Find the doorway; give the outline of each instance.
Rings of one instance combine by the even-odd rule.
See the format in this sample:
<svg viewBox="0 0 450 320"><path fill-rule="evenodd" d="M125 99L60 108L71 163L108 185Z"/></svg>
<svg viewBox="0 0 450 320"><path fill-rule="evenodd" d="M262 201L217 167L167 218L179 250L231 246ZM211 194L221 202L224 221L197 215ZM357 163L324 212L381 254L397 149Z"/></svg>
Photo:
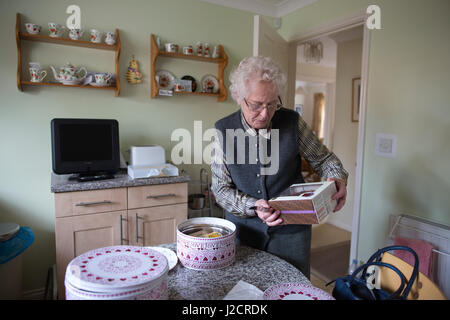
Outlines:
<svg viewBox="0 0 450 320"><path fill-rule="evenodd" d="M317 279L325 283L343 275L347 274L349 265L353 223L355 184L358 138L358 122L352 112L357 106L353 105L353 95L359 93L353 90L355 79L361 79L363 42L363 26L358 26L341 31L337 31L324 36L297 43L297 64L295 82L295 106L309 126L329 150L333 151L342 162L345 168L349 173L346 205L337 213L330 215L323 224L313 226L311 250L311 274L313 279ZM359 104L359 96L355 99Z"/></svg>

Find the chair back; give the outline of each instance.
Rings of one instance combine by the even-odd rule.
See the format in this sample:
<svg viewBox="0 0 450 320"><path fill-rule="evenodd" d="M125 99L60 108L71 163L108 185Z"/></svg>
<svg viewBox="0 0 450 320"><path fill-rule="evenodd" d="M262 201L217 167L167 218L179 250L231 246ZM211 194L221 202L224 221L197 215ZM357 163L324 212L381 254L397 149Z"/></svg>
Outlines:
<svg viewBox="0 0 450 320"><path fill-rule="evenodd" d="M435 284L427 277L423 273L419 272L410 292L407 297L407 300L447 300L443 293L436 284ZM388 268L380 268L379 274L380 278L381 288L389 292L393 292L401 285L401 280L395 272ZM384 252L380 261L382 262L393 265L399 269L408 280L411 276L413 271L413 266L399 258L387 252Z"/></svg>

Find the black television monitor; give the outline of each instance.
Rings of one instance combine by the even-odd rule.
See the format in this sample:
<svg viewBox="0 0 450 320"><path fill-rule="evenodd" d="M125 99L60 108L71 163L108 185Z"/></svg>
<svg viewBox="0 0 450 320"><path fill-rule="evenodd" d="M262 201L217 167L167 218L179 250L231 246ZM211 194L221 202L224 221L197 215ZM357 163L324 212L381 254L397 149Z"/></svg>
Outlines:
<svg viewBox="0 0 450 320"><path fill-rule="evenodd" d="M119 136L118 121L109 119L84 119L59 118L51 120L52 156L53 171L57 174L78 174L77 179L81 181L112 178L114 173L118 172L120 165L120 157Z"/></svg>

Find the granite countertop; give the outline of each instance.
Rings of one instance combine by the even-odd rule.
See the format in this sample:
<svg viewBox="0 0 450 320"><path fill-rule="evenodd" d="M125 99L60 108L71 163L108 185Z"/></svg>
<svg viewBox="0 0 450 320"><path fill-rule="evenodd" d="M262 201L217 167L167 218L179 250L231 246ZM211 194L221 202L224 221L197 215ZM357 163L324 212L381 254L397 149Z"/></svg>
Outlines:
<svg viewBox="0 0 450 320"><path fill-rule="evenodd" d="M286 261L272 254L245 246L236 245L236 260L232 265L222 269L202 271L193 270L186 268L178 261L177 265L168 274L168 296L169 300L222 300L233 287L241 280L251 284L263 291L271 286L282 283L294 282L311 285L310 281L296 268ZM162 247L168 248L176 253L176 243L159 245Z"/></svg>
<svg viewBox="0 0 450 320"><path fill-rule="evenodd" d="M186 175L162 177L156 177L133 179L130 178L127 173L120 172L116 174L114 179L101 180L84 182L79 182L75 180L68 180L72 175L68 174L64 175L59 175L52 172L51 181L51 192L56 193L64 192L83 191L114 188L129 187L151 185L166 184L187 182L190 181L190 177Z"/></svg>

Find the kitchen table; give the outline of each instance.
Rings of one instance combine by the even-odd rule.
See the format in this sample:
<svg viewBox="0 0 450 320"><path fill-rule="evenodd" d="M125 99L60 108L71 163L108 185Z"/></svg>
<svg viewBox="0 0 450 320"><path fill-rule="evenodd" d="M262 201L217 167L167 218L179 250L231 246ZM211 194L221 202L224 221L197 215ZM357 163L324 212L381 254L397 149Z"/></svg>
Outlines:
<svg viewBox="0 0 450 320"><path fill-rule="evenodd" d="M281 283L294 282L311 285L310 281L296 268L286 261L272 254L246 246L236 245L236 251L235 262L230 266L221 269L202 271L192 270L184 267L179 260L177 264L168 274L168 296L169 300L222 300L233 287L241 280L251 284L263 291L269 287ZM170 249L176 253L176 243L161 244L160 246Z"/></svg>

